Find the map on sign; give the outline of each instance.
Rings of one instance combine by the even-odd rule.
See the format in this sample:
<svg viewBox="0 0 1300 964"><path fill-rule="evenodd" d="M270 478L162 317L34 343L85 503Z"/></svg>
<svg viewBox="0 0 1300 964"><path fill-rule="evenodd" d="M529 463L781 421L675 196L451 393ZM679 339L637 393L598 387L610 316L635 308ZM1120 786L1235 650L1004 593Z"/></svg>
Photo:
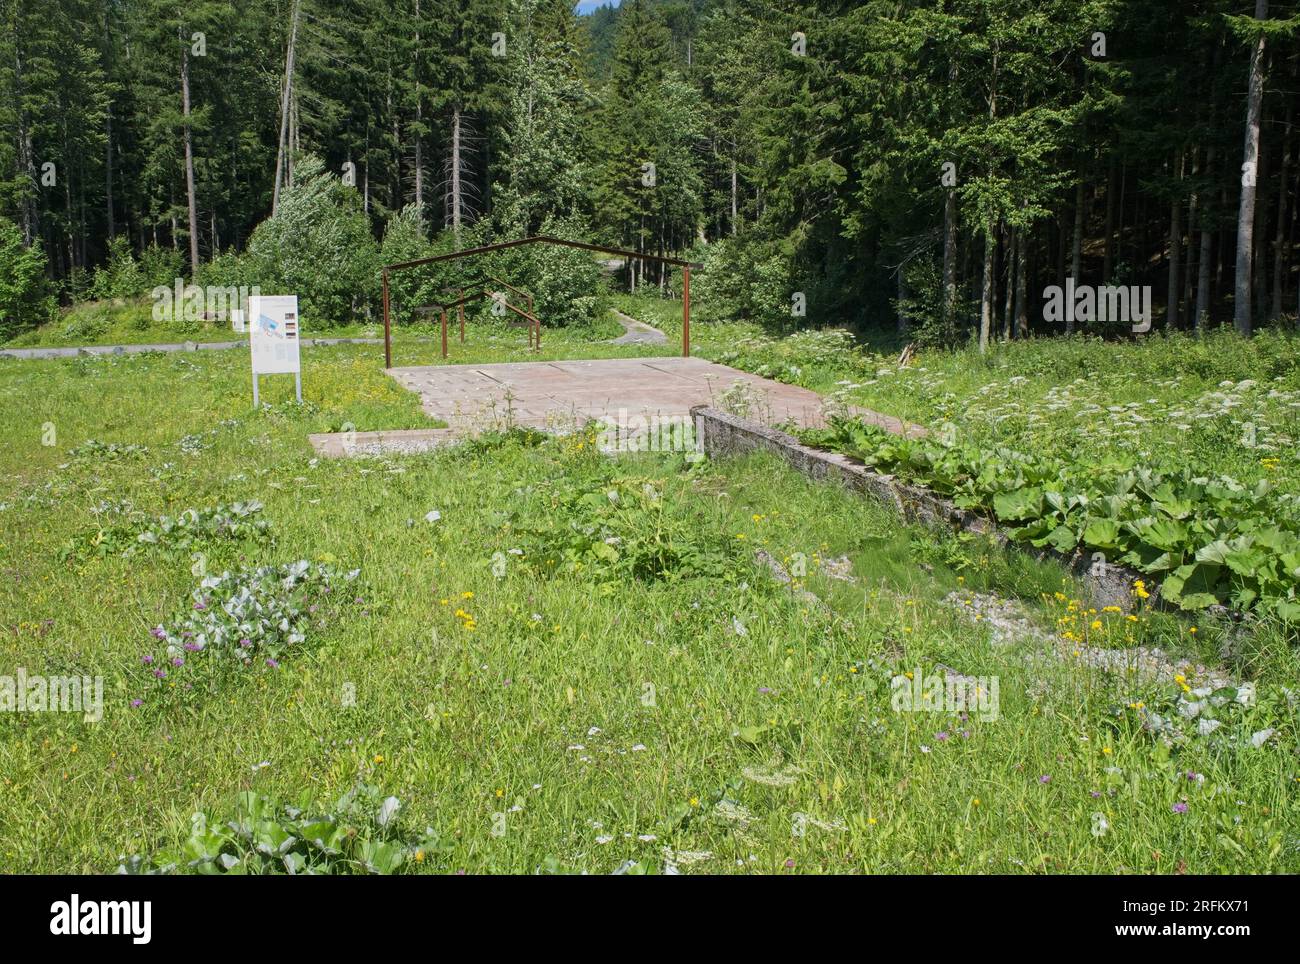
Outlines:
<svg viewBox="0 0 1300 964"><path fill-rule="evenodd" d="M248 300L248 325L254 375L300 372L298 296L250 296Z"/></svg>

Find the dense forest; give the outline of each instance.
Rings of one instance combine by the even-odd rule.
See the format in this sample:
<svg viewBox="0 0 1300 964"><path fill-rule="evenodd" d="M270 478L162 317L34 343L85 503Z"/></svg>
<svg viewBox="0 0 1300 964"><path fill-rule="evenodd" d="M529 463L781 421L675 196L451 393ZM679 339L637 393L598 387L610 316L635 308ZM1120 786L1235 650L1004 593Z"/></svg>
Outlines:
<svg viewBox="0 0 1300 964"><path fill-rule="evenodd" d="M697 288L710 313L780 325L898 326L911 339L938 344L1067 332L1077 323L1044 316L1043 290L1072 278L1079 284L1151 286L1156 330L1235 324L1238 330L1294 320L1300 299L1296 4L1251 0L877 0L863 1L628 0L580 18L564 0L4 0L0 74L0 335L38 323L54 306L100 295L142 294L171 277L319 287L322 308L337 316L373 311L380 264L425 252L542 232L703 261ZM581 256L551 259L549 270L572 274L555 292L572 301L603 283ZM617 283L674 294L680 279L634 260ZM1077 328L1118 331L1114 322L1078 321Z"/></svg>

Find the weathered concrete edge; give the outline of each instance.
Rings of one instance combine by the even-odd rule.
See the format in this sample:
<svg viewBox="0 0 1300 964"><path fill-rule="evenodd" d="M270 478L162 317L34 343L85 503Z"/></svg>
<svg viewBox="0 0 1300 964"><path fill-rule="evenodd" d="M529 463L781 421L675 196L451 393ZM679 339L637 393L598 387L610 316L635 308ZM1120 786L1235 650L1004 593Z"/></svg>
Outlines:
<svg viewBox="0 0 1300 964"><path fill-rule="evenodd" d="M67 346L20 348L0 348L0 357L33 360L42 360L104 355L141 354L151 352L173 353L171 352L247 349L248 340L212 342L148 343L93 346ZM326 338L304 338L301 343L303 347L362 344L367 345L377 345L383 343L380 338Z"/></svg>
<svg viewBox="0 0 1300 964"><path fill-rule="evenodd" d="M903 518L929 525L943 525L992 537L1000 545L1011 546L1038 559L1051 559L1062 563L1087 589L1094 607L1117 606L1127 611L1131 608L1133 583L1140 578L1146 582L1152 599L1160 604L1157 581L1137 571L1078 551L1067 555L1050 549L1038 550L1010 540L994 521L960 507L925 488L905 483L890 475L879 473L850 456L806 446L790 435L705 406L691 408L698 443L710 458L738 455L761 450L776 453L797 470L814 479L838 482L853 491L866 492L895 507ZM1240 621L1242 614L1214 606L1213 613Z"/></svg>

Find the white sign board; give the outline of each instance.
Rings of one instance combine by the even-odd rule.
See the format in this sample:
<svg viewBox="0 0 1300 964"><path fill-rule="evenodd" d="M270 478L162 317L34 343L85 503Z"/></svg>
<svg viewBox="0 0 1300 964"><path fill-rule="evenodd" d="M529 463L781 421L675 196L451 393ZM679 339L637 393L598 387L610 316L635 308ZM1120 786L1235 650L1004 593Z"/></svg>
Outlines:
<svg viewBox="0 0 1300 964"><path fill-rule="evenodd" d="M248 320L253 374L300 373L298 296L257 296L248 297Z"/></svg>

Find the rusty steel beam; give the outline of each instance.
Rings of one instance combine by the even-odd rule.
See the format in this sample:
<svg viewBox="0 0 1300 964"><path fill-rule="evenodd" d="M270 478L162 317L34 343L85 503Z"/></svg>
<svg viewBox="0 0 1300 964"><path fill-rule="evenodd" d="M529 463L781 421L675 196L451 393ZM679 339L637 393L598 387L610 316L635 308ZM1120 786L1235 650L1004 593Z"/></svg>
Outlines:
<svg viewBox="0 0 1300 964"><path fill-rule="evenodd" d="M495 294L491 289L484 289L461 298L454 302L421 306L413 310L420 314L431 314L438 311L441 315L442 357L448 357L447 321L447 310L454 307L461 309L462 337L463 342L463 305L470 301ZM501 303L504 307L526 319L530 323L528 327L529 345L530 349L540 349L541 325L540 319L530 312L513 305L503 298Z"/></svg>
<svg viewBox="0 0 1300 964"><path fill-rule="evenodd" d="M385 369L391 369L391 342L389 278L387 268L382 273L383 291L383 314L385 338Z"/></svg>
<svg viewBox="0 0 1300 964"><path fill-rule="evenodd" d="M690 267L684 267L683 272L683 299L682 354L684 358L690 356L690 340L689 336L690 320Z"/></svg>
<svg viewBox="0 0 1300 964"><path fill-rule="evenodd" d="M524 298L527 302L529 311L534 311L534 300L531 294L500 279L489 275L488 280L503 287L512 292Z"/></svg>
<svg viewBox="0 0 1300 964"><path fill-rule="evenodd" d="M387 272L442 262L469 256L496 252L538 243L545 243L629 258L636 258L685 268L690 267L699 268L701 264L684 260L623 249L572 241L545 235L535 235L527 238L490 244L446 254L396 263L385 266Z"/></svg>
<svg viewBox="0 0 1300 964"><path fill-rule="evenodd" d="M445 254L386 265L382 268L384 301L385 343L385 368L391 368L391 344L388 276L390 272L454 260L475 255L491 253L539 243L551 244L630 259L637 258L657 263L680 267L683 272L683 356L689 356L690 272L692 268L703 267L700 263L624 249L573 241L545 235L537 235L521 239L490 244ZM541 322L532 312L533 299L528 293L497 279L488 278L528 300L530 312L526 312L504 301L505 306L530 321L530 347L533 347L533 330L536 334L536 348L540 349ZM460 310L461 340L464 341L464 320L463 305L468 301L490 293L484 290L472 295L460 297L456 302L420 307L417 311L443 310L445 323L445 310L455 306Z"/></svg>

